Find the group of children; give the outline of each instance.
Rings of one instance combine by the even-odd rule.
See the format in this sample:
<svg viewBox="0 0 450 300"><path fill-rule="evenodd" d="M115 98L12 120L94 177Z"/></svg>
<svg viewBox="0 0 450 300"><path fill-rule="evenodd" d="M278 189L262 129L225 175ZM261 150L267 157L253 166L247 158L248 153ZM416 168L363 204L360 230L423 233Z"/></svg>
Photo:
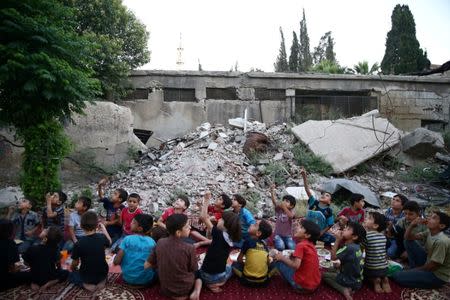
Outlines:
<svg viewBox="0 0 450 300"><path fill-rule="evenodd" d="M311 294L324 282L337 290L347 299L352 299L352 294L362 286L363 280L370 282L377 293L391 293L388 276L388 259L408 258L409 268L394 274L391 278L403 287L436 288L450 282L450 239L443 233L450 225L450 217L444 213L436 211L423 218L418 204L401 195L396 195L385 215L375 211L364 211L364 196L353 193L349 206L338 213L336 223L331 206L331 193L322 193L318 201L310 191L305 170L301 170L308 199L308 212L297 227L293 225L296 202L294 197L286 195L278 202L274 185L270 191L276 217L275 230L268 220L256 220L246 207L246 200L238 193L229 198L225 193L218 196L214 204L210 204L212 197L210 192L205 193L201 207L200 219L204 228L192 228L186 212L190 205L189 198L179 196L155 223L152 215L144 214L139 205L141 198L137 193L128 194L124 189L116 189L110 198L104 197L105 180L100 181L98 187L99 200L106 210L106 220L100 221L96 213L90 210L91 200L86 197L79 197L69 218L68 241L63 243L65 194L60 192L46 195L47 204L43 211L41 241L37 237L41 221L36 213L31 210L32 202L25 199L18 204L18 211L9 210L7 219L0 220L0 255L2 288L8 288L30 281L34 290L41 290L68 278L73 283L95 293L105 286L108 270L104 250L110 247L115 254L113 264L121 266L123 280L130 285L147 286L159 280L162 293L175 299L198 299L203 285L215 293L220 291L233 272L245 286L259 287L267 285L275 272L279 273L296 292ZM315 241L321 241L329 247L334 268L321 271ZM60 249L71 252L71 273L60 268ZM202 266L198 268L196 249L200 246L208 246ZM30 272L18 272L14 268L20 253ZM236 261L229 265L230 251L240 248ZM16 238L22 241L18 248L12 239L13 230ZM272 235L274 248L270 250L267 243ZM285 255L284 249L293 251Z"/></svg>

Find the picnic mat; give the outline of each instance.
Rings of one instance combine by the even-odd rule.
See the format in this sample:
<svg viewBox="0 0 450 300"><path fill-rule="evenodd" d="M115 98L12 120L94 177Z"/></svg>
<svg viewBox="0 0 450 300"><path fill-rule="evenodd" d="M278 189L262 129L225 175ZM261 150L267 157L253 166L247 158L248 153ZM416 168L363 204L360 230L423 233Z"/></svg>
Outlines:
<svg viewBox="0 0 450 300"><path fill-rule="evenodd" d="M274 276L268 287L255 289L245 287L240 285L236 277L232 277L223 288L223 292L215 294L203 287L200 299L208 300L229 299L272 299L276 300L289 299L315 299L334 300L343 298L338 292L323 284L319 288L313 295L300 295L292 291L286 282L279 276ZM80 300L91 299L92 294L67 282L52 286L48 291L38 294L33 294L29 286L23 286L0 293L0 299L15 299L19 300L34 299L38 300L57 299ZM445 287L438 290L403 289L391 281L391 287L393 291L391 294L376 294L366 285L354 294L354 300L381 300L388 299L417 300L421 299L432 300L450 300L450 285L446 285ZM143 289L137 289L128 285L124 284L120 274L116 273L109 273L107 287L98 293L98 299L121 299L125 300L158 299L168 299L160 294L158 285Z"/></svg>

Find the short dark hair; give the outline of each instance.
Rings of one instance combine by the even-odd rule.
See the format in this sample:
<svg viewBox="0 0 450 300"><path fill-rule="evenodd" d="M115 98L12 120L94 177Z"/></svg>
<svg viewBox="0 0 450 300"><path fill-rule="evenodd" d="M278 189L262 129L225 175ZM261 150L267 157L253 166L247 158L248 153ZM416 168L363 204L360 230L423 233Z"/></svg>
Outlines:
<svg viewBox="0 0 450 300"><path fill-rule="evenodd" d="M259 224L258 231L262 232L259 238L261 240L263 240L271 236L272 234L272 227L269 222L265 220L261 220Z"/></svg>
<svg viewBox="0 0 450 300"><path fill-rule="evenodd" d="M283 201L285 200L289 201L289 202L294 208L296 205L296 201L295 197L294 197L291 195L284 195L282 199Z"/></svg>
<svg viewBox="0 0 450 300"><path fill-rule="evenodd" d="M227 230L227 232L230 236L233 241L238 242L241 240L241 234L242 234L241 230L241 226L239 216L235 213L231 211L227 211L222 214L222 218L224 222L224 226Z"/></svg>
<svg viewBox="0 0 450 300"><path fill-rule="evenodd" d="M115 190L119 192L119 197L121 200L121 202L123 202L127 200L128 198L128 194L124 189L120 188L119 188Z"/></svg>
<svg viewBox="0 0 450 300"><path fill-rule="evenodd" d="M415 201L409 201L403 206L403 210L407 210L413 212L417 212L415 213L420 214L420 209L421 211L419 204Z"/></svg>
<svg viewBox="0 0 450 300"><path fill-rule="evenodd" d="M135 216L134 219L142 229L143 231L143 233L148 233L150 229L151 229L153 225L153 221L154 221L152 216L148 214L139 214Z"/></svg>
<svg viewBox="0 0 450 300"><path fill-rule="evenodd" d="M7 240L12 239L13 236L14 226L11 220L5 219L0 219L0 240Z"/></svg>
<svg viewBox="0 0 450 300"><path fill-rule="evenodd" d="M359 201L364 199L364 196L361 194L356 193L352 193L350 200L350 205L352 205L353 206L355 202L359 202Z"/></svg>
<svg viewBox="0 0 450 300"><path fill-rule="evenodd" d="M92 201L91 200L89 197L84 196L80 196L78 199L78 201L82 202L82 204L85 208L86 206L86 210L89 210L91 206Z"/></svg>
<svg viewBox="0 0 450 300"><path fill-rule="evenodd" d="M231 207L232 203L231 199L227 194L223 193L220 195L223 201L224 209L229 209L227 208Z"/></svg>
<svg viewBox="0 0 450 300"><path fill-rule="evenodd" d="M438 222L446 227L441 231L444 231L450 227L450 218L446 213L439 211L434 211L435 214L439 216L440 222Z"/></svg>
<svg viewBox="0 0 450 300"><path fill-rule="evenodd" d="M351 228L354 236L357 236L357 240L353 241L358 244L364 242L366 238L366 232L363 226L357 222L354 222L350 221L347 223L347 227Z"/></svg>
<svg viewBox="0 0 450 300"><path fill-rule="evenodd" d="M187 224L188 218L185 214L174 214L170 216L169 216L166 221L166 228L170 235L175 235L176 231L178 230L182 230L183 227Z"/></svg>
<svg viewBox="0 0 450 300"><path fill-rule="evenodd" d="M400 198L402 205L403 206L410 200L405 196L401 194L397 194L393 197L397 197Z"/></svg>
<svg viewBox="0 0 450 300"><path fill-rule="evenodd" d="M369 214L373 219L375 224L379 225L378 226L377 231L379 232L383 232L386 228L387 226L386 217L382 214L378 212L374 211L370 211Z"/></svg>
<svg viewBox="0 0 450 300"><path fill-rule="evenodd" d="M98 225L98 218L97 214L93 211L88 211L81 215L80 226L83 230L87 231L91 231L96 229Z"/></svg>
<svg viewBox="0 0 450 300"><path fill-rule="evenodd" d="M62 204L66 202L67 198L67 195L63 192L60 190L55 192L58 193L59 197L59 201L60 200Z"/></svg>
<svg viewBox="0 0 450 300"><path fill-rule="evenodd" d="M169 234L166 228L158 226L151 228L151 236L156 243L159 239L164 238L169 236Z"/></svg>
<svg viewBox="0 0 450 300"><path fill-rule="evenodd" d="M46 245L50 246L51 247L57 248L59 243L60 243L63 238L63 234L61 230L58 226L50 226L48 229L46 237L47 238Z"/></svg>
<svg viewBox="0 0 450 300"><path fill-rule="evenodd" d="M138 202L142 201L141 200L141 198L139 194L135 193L132 193L128 195L128 200L129 198L133 198L137 199Z"/></svg>
<svg viewBox="0 0 450 300"><path fill-rule="evenodd" d="M184 201L186 208L186 209L189 208L190 204L190 202L187 195L180 195L176 198L179 199L180 199Z"/></svg>
<svg viewBox="0 0 450 300"><path fill-rule="evenodd" d="M239 194L234 194L233 197L233 199L237 201L242 207L245 207L246 205L246 200Z"/></svg>
<svg viewBox="0 0 450 300"><path fill-rule="evenodd" d="M320 236L320 228L317 224L310 220L304 219L301 222L301 226L304 228L306 233L310 235L310 237L308 238L309 242L310 240L314 245Z"/></svg>

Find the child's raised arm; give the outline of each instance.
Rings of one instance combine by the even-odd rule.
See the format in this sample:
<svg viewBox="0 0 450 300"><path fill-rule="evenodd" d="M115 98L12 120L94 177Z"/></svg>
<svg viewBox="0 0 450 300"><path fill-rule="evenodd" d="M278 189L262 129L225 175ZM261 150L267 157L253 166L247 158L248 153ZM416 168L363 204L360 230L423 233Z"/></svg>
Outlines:
<svg viewBox="0 0 450 300"><path fill-rule="evenodd" d="M109 242L109 245L111 245L112 241L110 236L104 224L103 223L99 223L99 225L98 225L100 230L105 236Z"/></svg>
<svg viewBox="0 0 450 300"><path fill-rule="evenodd" d="M312 195L312 192L311 194L307 180L306 170L302 167L300 171L300 173L303 179L305 191L306 191L308 197L309 199Z"/></svg>
<svg viewBox="0 0 450 300"><path fill-rule="evenodd" d="M103 177L98 183L97 188L98 198L99 196L99 201L104 198L104 193L103 188L106 184L107 182L107 178Z"/></svg>
<svg viewBox="0 0 450 300"><path fill-rule="evenodd" d="M209 202L211 198L211 193L210 191L206 191L205 193L200 216L201 219L204 223L206 227L210 230L212 229L213 225L210 219L208 214L208 210Z"/></svg>
<svg viewBox="0 0 450 300"><path fill-rule="evenodd" d="M274 210L277 206L276 191L276 189L275 191L276 186L275 184L271 184L270 189L272 203L274 207Z"/></svg>

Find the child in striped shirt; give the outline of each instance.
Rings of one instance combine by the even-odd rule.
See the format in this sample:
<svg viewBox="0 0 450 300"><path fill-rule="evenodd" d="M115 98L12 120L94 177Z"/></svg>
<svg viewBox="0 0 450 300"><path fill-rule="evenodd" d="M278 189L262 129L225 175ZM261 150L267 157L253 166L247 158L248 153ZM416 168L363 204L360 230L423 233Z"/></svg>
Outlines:
<svg viewBox="0 0 450 300"><path fill-rule="evenodd" d="M369 212L369 213L364 222L364 226L366 230L366 240L364 244L366 253L364 271L364 277L372 282L376 293L390 293L391 290L387 276L388 264L386 254L386 242L387 240L383 232L386 228L386 220L385 216L377 212Z"/></svg>

